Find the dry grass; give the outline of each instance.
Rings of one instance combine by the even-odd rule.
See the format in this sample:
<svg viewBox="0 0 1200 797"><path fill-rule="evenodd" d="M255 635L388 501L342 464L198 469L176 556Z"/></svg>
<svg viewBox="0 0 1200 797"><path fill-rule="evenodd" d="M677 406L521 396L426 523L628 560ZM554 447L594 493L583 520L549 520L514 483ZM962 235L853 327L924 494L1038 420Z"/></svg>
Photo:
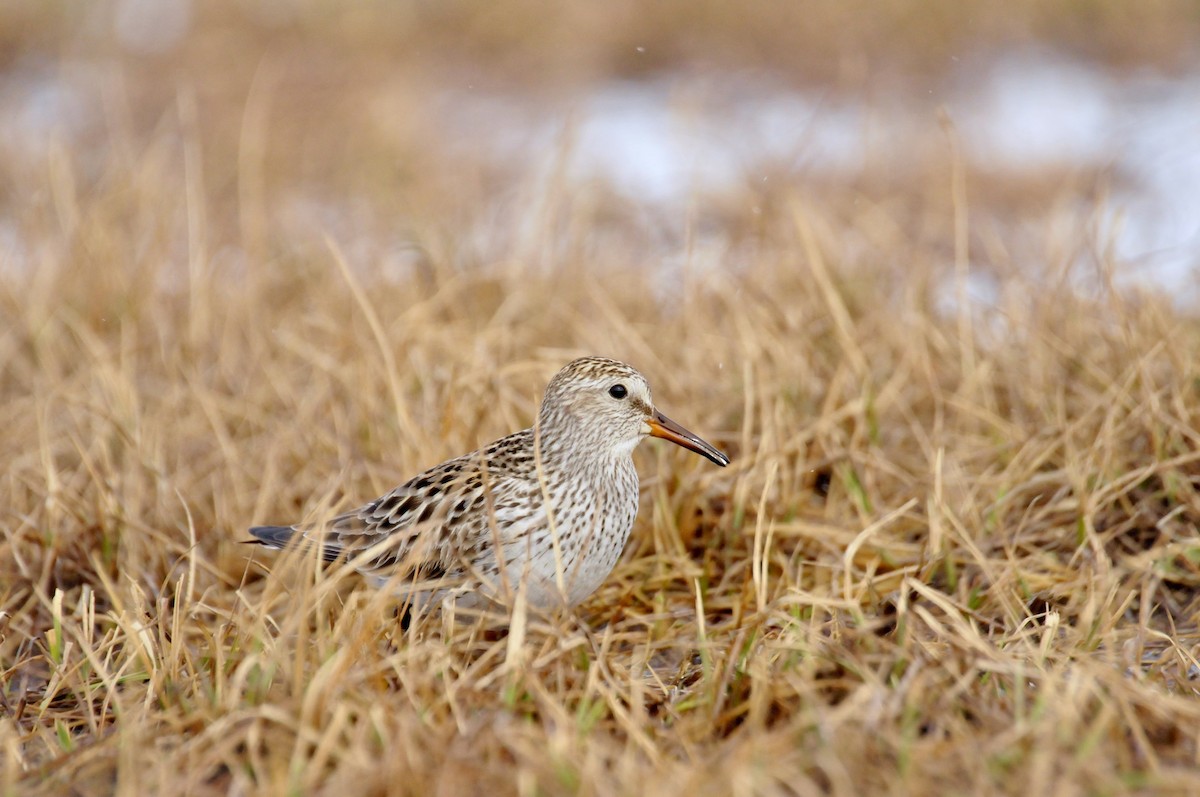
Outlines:
<svg viewBox="0 0 1200 797"><path fill-rule="evenodd" d="M1081 223L1035 223L1046 210L1088 193L1086 174L1012 186L967 173L943 151L916 159L903 182L881 176L851 187L781 178L768 195L708 197L694 219L645 217L605 193L493 170L445 153L420 117L419 77L388 78L389 50L373 38L345 59L309 50L303 30L205 76L205 41L224 29L206 21L177 62L152 71L122 57L101 85L102 126L50 144L34 163L2 150L3 210L19 240L0 265L0 700L0 788L6 794L903 794L1200 793L1200 316L1159 294L1112 289L1115 264ZM726 470L659 443L638 450L644 499L632 542L604 587L576 613L424 617L402 630L390 600L357 581L239 545L250 523L285 520L372 497L418 469L529 423L544 382L562 362L582 352L626 358L649 375L662 408L734 456ZM971 265L1001 286L997 306L959 311L943 297ZM995 218L1023 207L1035 231L1014 242ZM298 193L341 212L289 216ZM26 21L52 41L61 20ZM335 62L355 80L318 79Z"/></svg>

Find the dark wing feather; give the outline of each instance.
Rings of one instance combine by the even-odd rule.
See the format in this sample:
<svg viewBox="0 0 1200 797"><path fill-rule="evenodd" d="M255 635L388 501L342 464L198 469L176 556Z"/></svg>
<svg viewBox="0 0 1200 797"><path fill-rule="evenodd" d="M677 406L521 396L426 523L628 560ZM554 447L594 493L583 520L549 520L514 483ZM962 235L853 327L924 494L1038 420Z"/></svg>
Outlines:
<svg viewBox="0 0 1200 797"><path fill-rule="evenodd" d="M300 539L320 543L322 558L327 561L365 559L357 562L360 571L387 576L399 570L419 579L434 579L463 570L458 559L471 553L464 538L485 508L487 490L503 492L502 482L537 480L532 455L532 430L525 430L496 441L483 450L448 461L423 472L375 500L323 523L309 526L266 526L250 529L255 541L272 548L284 548Z"/></svg>

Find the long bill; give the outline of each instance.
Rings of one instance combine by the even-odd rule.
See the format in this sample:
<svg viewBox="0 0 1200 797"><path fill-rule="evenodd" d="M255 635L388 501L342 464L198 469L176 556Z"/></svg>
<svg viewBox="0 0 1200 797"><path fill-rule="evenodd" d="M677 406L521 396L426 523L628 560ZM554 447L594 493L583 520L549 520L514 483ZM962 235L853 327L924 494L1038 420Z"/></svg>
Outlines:
<svg viewBox="0 0 1200 797"><path fill-rule="evenodd" d="M646 422L652 436L668 440L678 445L701 455L718 465L723 467L729 464L729 457L705 441L656 410L654 410L652 415Z"/></svg>

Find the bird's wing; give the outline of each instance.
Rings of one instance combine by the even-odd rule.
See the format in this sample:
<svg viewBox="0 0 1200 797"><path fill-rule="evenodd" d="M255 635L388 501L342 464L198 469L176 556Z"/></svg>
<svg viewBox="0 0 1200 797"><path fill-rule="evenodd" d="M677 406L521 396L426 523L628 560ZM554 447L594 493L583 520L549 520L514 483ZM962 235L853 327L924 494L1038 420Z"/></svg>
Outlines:
<svg viewBox="0 0 1200 797"><path fill-rule="evenodd" d="M373 501L338 516L326 524L297 530L306 538L321 543L323 557L330 562L343 557L365 573L382 576L402 574L424 581L462 573L479 545L484 543L492 517L503 524L504 505L517 498L531 495L538 488L533 469L511 455L531 445L532 434L527 430L497 441L484 449L443 463L425 471Z"/></svg>

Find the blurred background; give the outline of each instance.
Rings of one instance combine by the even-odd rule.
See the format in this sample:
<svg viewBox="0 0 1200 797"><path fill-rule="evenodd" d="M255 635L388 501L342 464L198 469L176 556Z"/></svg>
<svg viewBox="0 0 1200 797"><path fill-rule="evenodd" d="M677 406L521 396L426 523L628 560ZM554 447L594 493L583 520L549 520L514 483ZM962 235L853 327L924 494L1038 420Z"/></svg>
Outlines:
<svg viewBox="0 0 1200 797"><path fill-rule="evenodd" d="M53 257L45 225L74 225L65 193L107 198L112 212L94 225L131 225L127 178L159 180L189 192L189 202L165 203L138 250L120 253L133 276L199 266L227 276L252 267L288 271L290 261L334 238L352 265L397 280L518 261L527 266L656 267L669 284L683 269L734 268L770 244L772 225L794 213L796 202L823 207L844 252L892 261L901 274L959 210L956 246L922 270L968 262L967 296L986 307L1013 281L1076 280L1082 290L1109 283L1163 291L1194 302L1200 217L1200 5L1189 0L770 2L555 3L542 0L336 3L317 0L128 0L64 2L7 2L0 10L0 254L9 269L28 270Z"/></svg>

